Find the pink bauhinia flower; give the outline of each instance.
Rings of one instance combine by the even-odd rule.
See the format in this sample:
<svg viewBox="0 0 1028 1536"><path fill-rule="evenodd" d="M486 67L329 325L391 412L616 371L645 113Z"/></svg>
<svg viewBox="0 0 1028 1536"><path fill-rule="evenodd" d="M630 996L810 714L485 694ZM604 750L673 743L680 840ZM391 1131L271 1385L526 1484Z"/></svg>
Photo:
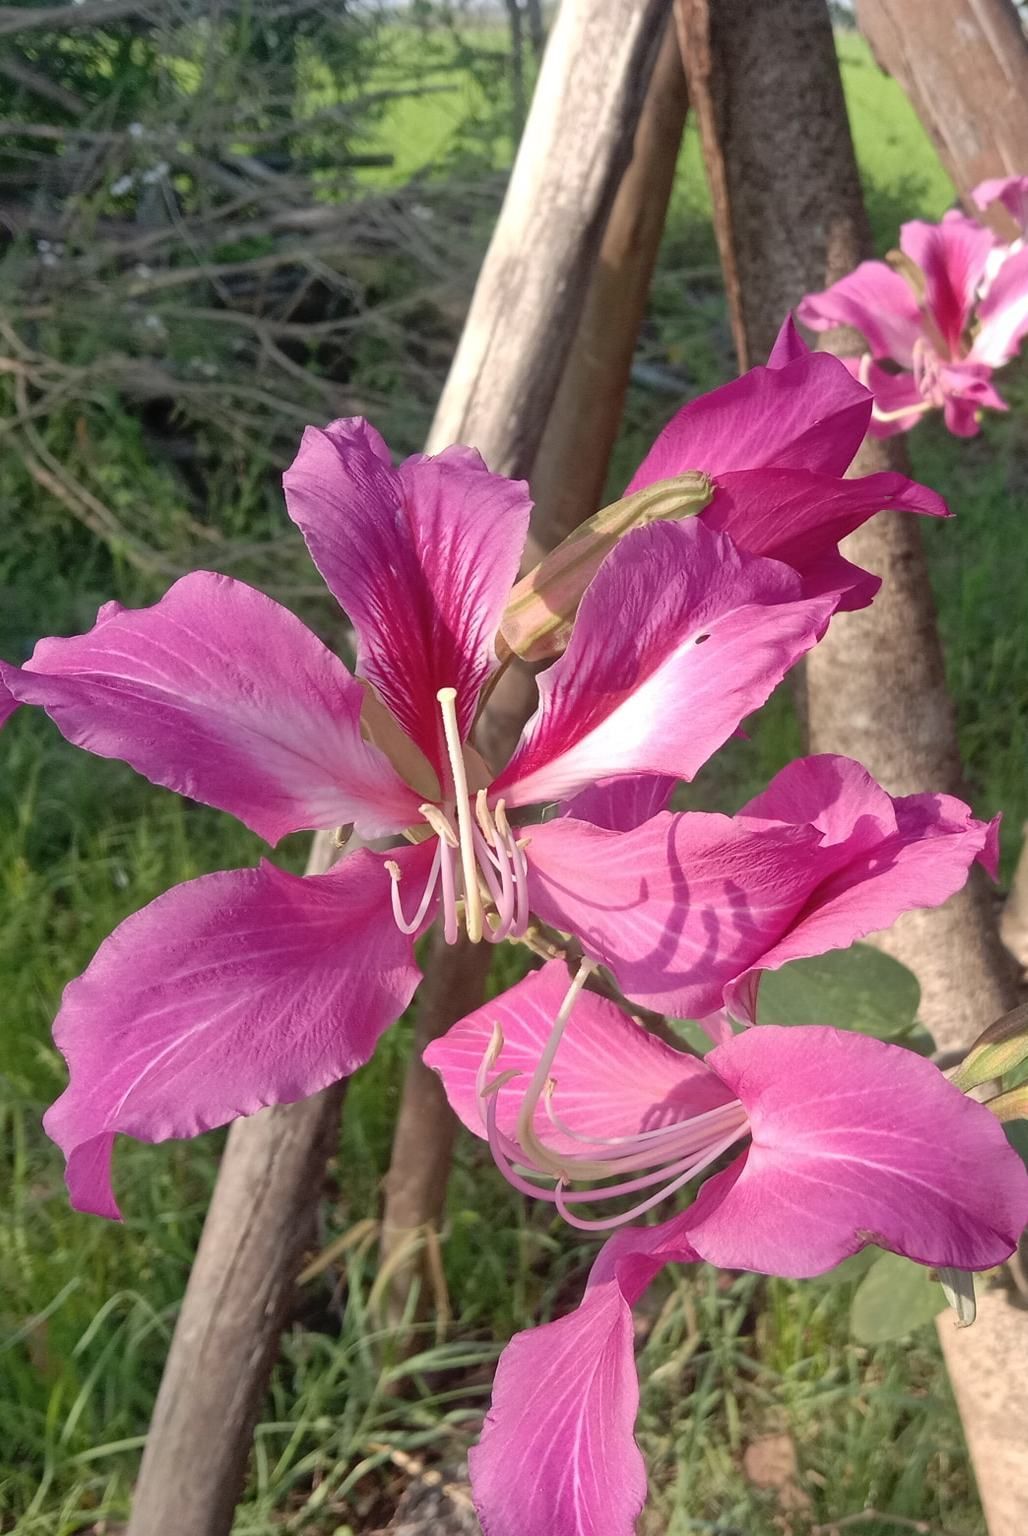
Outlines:
<svg viewBox="0 0 1028 1536"><path fill-rule="evenodd" d="M410 1000L419 979L413 942L438 914L451 943L462 920L471 939L522 935L529 921L532 859L555 838L564 850L577 821L515 831L506 812L577 793L599 778L693 774L824 631L840 593L806 594L801 576L787 564L742 551L699 519L642 528L622 539L585 592L567 652L539 677L540 706L507 765L495 774L467 743L483 688L497 664L493 642L520 558L530 506L525 486L490 474L472 449L454 448L393 467L382 439L363 421L309 430L286 482L287 502L316 564L356 629L358 681L294 616L245 584L202 571L181 579L154 607L133 611L109 603L86 635L41 641L26 666L0 669L9 699L43 706L69 740L100 755L122 758L154 782L230 812L272 843L291 831L353 824L365 838L408 832L410 844L383 855L363 849L323 876L299 878L271 866L209 875L173 889L121 924L66 993L54 1034L71 1067L71 1085L46 1116L47 1130L66 1152L73 1203L85 1209L117 1215L109 1174L115 1133L150 1141L192 1135L268 1104L300 1099L357 1068ZM620 885L612 899L637 906L648 898L636 871L633 894Z"/></svg>
<svg viewBox="0 0 1028 1536"><path fill-rule="evenodd" d="M356 629L358 681L291 613L242 583L202 571L183 578L152 608L133 611L108 603L86 635L41 641L23 668L0 664L0 724L19 702L41 705L74 744L127 762L154 782L231 813L271 843L292 831L352 824L366 839L406 832L412 844L383 855L361 850L324 876L299 878L272 867L214 874L173 889L118 927L66 994L54 1034L71 1067L71 1083L45 1122L66 1153L73 1202L116 1215L109 1170L115 1132L151 1141L194 1134L261 1107L306 1096L360 1066L417 988L413 943L438 914L451 943L463 918L471 938L519 937L529 922L536 854L547 870L536 883L552 919L560 910L559 859L575 857L575 827L594 852L585 818L631 827L664 804L675 778L689 778L823 632L835 607L866 604L879 583L838 556L837 540L882 504L943 514L940 498L900 476L841 479L866 427L870 399L834 358L809 354L788 325L769 366L686 408L666 429L632 484L643 485L697 453L715 482L712 504L697 518L640 529L624 538L587 588L566 653L539 677L540 706L508 764L496 774L468 743L483 688L498 664L493 641L517 570L531 509L525 485L491 475L473 450L457 447L394 467L380 435L359 419L310 430L286 479L287 504L321 573ZM653 869L611 890L612 910L634 923L648 900L649 880L671 895L673 847L646 847ZM506 811L585 793L602 786L555 825L513 830Z"/></svg>
<svg viewBox="0 0 1028 1536"><path fill-rule="evenodd" d="M602 997L581 989L583 971L569 989L565 966L554 961L457 1026L427 1057L441 1074L452 1105L471 1128L488 1135L499 1164L518 1189L555 1202L566 1219L587 1230L620 1227L599 1254L577 1312L515 1337L502 1356L481 1443L471 1454L472 1486L486 1536L517 1536L536 1529L552 1536L629 1536L645 1497L645 1472L632 1430L638 1399L630 1309L662 1265L698 1261L790 1277L818 1275L871 1242L924 1264L975 1270L992 1267L1013 1252L1028 1215L1028 1178L988 1108L964 1097L933 1064L901 1048L834 1028L760 1026L721 1043L701 1061L670 1048ZM621 1225L700 1175L735 1148L734 1160L707 1180L694 1204L655 1227L640 1230ZM607 1219L579 1214L612 1198L636 1200L632 1210Z"/></svg>
<svg viewBox="0 0 1028 1536"><path fill-rule="evenodd" d="M982 408L1007 409L992 383L992 373L1015 356L1028 326L1028 250L1009 255L989 230L958 212L950 211L938 225L916 220L902 225L900 243L902 258L895 266L870 260L821 293L806 295L796 312L801 321L817 331L847 324L863 334L870 350L862 358L850 360L850 367L874 395L873 435L886 436L912 428L929 410L942 409L948 430L963 437L977 434ZM883 359L897 367L895 372L879 365ZM996 253L1008 256L997 268Z"/></svg>

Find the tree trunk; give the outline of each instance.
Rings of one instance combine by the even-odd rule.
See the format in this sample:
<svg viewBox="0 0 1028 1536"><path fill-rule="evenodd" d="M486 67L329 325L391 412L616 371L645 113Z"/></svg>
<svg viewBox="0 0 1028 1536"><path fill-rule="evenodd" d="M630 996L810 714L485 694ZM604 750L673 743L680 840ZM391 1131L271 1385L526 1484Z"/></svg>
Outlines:
<svg viewBox="0 0 1028 1536"><path fill-rule="evenodd" d="M630 147L671 0L565 0L547 54L511 183L429 440L430 452L453 440L475 443L495 470L524 475L533 461L582 305L585 285ZM265 1391L284 1311L298 1268L323 1170L336 1134L341 1089L243 1121L233 1127L168 1359L140 1472L128 1536L164 1536L170 1522L190 1536L226 1536L242 1484L250 1438ZM320 867L330 843L318 836L309 868ZM445 997L447 978L442 971L434 984Z"/></svg>
<svg viewBox="0 0 1028 1536"><path fill-rule="evenodd" d="M868 226L844 106L830 22L824 0L677 0L687 77L712 175L722 249L730 251L729 282L749 357L763 359L782 319L806 292L822 288L871 254ZM871 609L834 618L829 635L807 658L807 710L812 749L847 753L862 760L894 793L925 789L956 792L962 788L956 735L918 520L882 513L844 544L844 553L884 576L884 588ZM968 1439L991 1536L1020 1536L1028 1500L1028 1462L1023 1449L1024 1395L1019 1363L1028 1349L1028 1317L998 1291L981 1299L984 1324L957 1335L946 1317L939 1328ZM977 877L941 911L912 914L892 930L885 944L917 974L922 987L922 1015L941 1046L964 1044L1010 1005L1011 976L996 935L988 892ZM866 442L853 472L906 468L901 439ZM840 351L854 339L841 334L826 341ZM803 114L788 108L801 99Z"/></svg>
<svg viewBox="0 0 1028 1536"><path fill-rule="evenodd" d="M621 178L557 395L550 410L535 420L543 436L531 445L535 458L530 477L536 505L524 563L529 567L599 505L609 457L617 433L634 350L665 217L686 111L684 80L672 28L665 24L663 41L635 136L631 160ZM491 955L469 946L448 947L436 941L420 1000L415 1051L407 1070L387 1186L381 1253L391 1272L390 1297L393 1318L404 1315L409 1288L423 1269L427 1254L411 1238L438 1223L443 1211L455 1124L437 1079L419 1059L425 1047L480 1002ZM536 700L532 671L519 664L507 669L479 723L477 744L494 767L507 759ZM517 229L503 229L502 220L493 241L502 250L518 249ZM545 152L551 175L559 169L560 156L555 145ZM481 322L487 330L503 331L499 312ZM402 1262L397 1249L407 1246L410 1259ZM551 325L549 346L560 348Z"/></svg>
<svg viewBox="0 0 1028 1536"><path fill-rule="evenodd" d="M1028 44L1013 0L857 0L857 19L881 68L896 79L911 100L968 210L981 217L968 194L984 178L1025 174L1028 167ZM1014 225L998 205L983 216L1009 239Z"/></svg>

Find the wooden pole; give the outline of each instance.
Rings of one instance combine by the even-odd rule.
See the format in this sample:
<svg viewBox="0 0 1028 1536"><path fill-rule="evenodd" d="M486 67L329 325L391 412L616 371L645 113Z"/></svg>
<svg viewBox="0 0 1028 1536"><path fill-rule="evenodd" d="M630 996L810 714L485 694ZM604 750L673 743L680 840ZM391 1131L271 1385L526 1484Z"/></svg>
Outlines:
<svg viewBox="0 0 1028 1536"><path fill-rule="evenodd" d="M672 26L667 26L635 137L631 160L619 183L563 376L545 425L529 478L536 504L525 564L529 567L600 504L609 458L618 431L634 351L667 209L686 113L685 82ZM491 956L479 947L450 949L437 940L420 999L414 1051L407 1069L386 1190L381 1252L391 1271L390 1302L394 1318L404 1314L409 1289L428 1256L416 1239L442 1217L456 1123L436 1075L425 1067L420 1057L428 1044L481 1001ZM532 673L520 665L506 671L479 725L477 743L491 763L503 763L537 699Z"/></svg>
<svg viewBox="0 0 1028 1536"><path fill-rule="evenodd" d="M898 81L913 104L969 212L982 217L968 194L984 178L1028 174L1028 43L1013 0L857 0L857 19L880 67ZM1003 208L995 207L983 216L1008 238L1014 229Z"/></svg>
<svg viewBox="0 0 1028 1536"><path fill-rule="evenodd" d="M552 34L504 207L480 277L464 333L429 439L430 452L453 440L475 443L494 469L521 475L531 466L581 310L586 282L632 141L671 0L565 0ZM226 1536L243 1481L252 1430L265 1392L285 1306L295 1279L326 1157L335 1139L341 1093L337 1090L305 1103L269 1111L233 1126L167 1362L140 1471L128 1536L166 1536L170 1528L194 1536ZM317 840L311 865L323 856L325 839Z"/></svg>
<svg viewBox="0 0 1028 1536"><path fill-rule="evenodd" d="M805 293L834 281L871 253L869 232L844 106L829 15L823 0L677 0L690 94L701 124L719 124L718 144L704 144L724 168L730 219L723 236L732 242L747 342L755 359L763 356L783 316ZM826 638L807 658L807 708L812 749L845 753L863 761L893 792L961 789L957 740L918 519L884 512L844 543L844 553L885 578L882 590L871 609L836 617ZM1028 1499L1028 1458L1024 1444L1024 1392L1018 1365L1028 1351L1028 1318L999 1290L981 1300L984 1323L957 1337L950 1317L941 1318L939 1327L992 1536L1021 1536ZM982 881L975 880L943 909L906 917L889 935L888 947L917 974L922 986L922 1014L940 1046L962 1045L1011 1004L1011 978ZM907 468L901 439L868 440L852 472ZM689 64L705 50L710 62L703 80ZM702 89L719 96L704 112L698 100ZM855 339L839 334L828 342L840 352ZM803 115L788 110L788 102L803 100Z"/></svg>

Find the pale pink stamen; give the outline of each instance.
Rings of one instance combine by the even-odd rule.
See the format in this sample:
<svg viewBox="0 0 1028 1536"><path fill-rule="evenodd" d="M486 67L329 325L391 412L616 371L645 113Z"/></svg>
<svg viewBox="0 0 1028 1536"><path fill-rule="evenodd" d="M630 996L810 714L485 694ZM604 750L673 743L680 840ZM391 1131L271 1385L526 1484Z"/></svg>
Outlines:
<svg viewBox="0 0 1028 1536"><path fill-rule="evenodd" d="M488 1082L488 1074L502 1053L502 1034L496 1029L476 1076L476 1089L492 1155L505 1178L521 1192L553 1204L570 1224L584 1231L610 1230L635 1219L678 1191L748 1132L748 1119L741 1103L735 1099L671 1123L616 1137L589 1136L576 1132L561 1119L552 1103L559 1089L550 1072L577 996L584 985L592 964L584 961L565 996L521 1102L514 1137L501 1130L498 1121L498 1092L521 1073L510 1068ZM576 1216L571 1207L638 1194L645 1190L655 1191L629 1209L608 1217L588 1218ZM554 1129L583 1148L582 1152L547 1146L533 1124L540 1101ZM573 1190L566 1187L574 1181L591 1183L593 1188ZM552 1188L532 1181L553 1180Z"/></svg>
<svg viewBox="0 0 1028 1536"><path fill-rule="evenodd" d="M441 887L445 943L456 944L459 934L459 929L456 906L455 869L456 856L454 849L440 839L441 869Z"/></svg>
<svg viewBox="0 0 1028 1536"><path fill-rule="evenodd" d="M472 810L458 722L456 690L444 687L437 693L455 797L444 806L424 802L418 809L439 841L427 888L414 918L406 918L398 893L399 869L393 860L387 864L393 884L391 895L394 918L402 933L413 933L427 914L437 883L440 888L444 938L449 945L457 942L460 930L459 898L463 898L463 923L470 942L497 942L526 933L529 917L526 858L507 821L502 798L491 811L485 789L478 791Z"/></svg>
<svg viewBox="0 0 1028 1536"><path fill-rule="evenodd" d="M422 896L414 915L411 919L406 919L403 913L399 889L401 874L399 866L394 860L387 861L386 867L391 877L391 900L394 919L399 930L407 934L412 934L419 928L424 920L438 884L441 864L441 842L437 842L435 854Z"/></svg>

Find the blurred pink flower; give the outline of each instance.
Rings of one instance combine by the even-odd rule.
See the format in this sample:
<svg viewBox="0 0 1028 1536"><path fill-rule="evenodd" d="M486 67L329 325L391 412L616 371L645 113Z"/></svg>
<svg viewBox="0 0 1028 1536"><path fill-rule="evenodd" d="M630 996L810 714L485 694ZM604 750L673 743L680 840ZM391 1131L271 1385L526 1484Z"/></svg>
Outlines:
<svg viewBox="0 0 1028 1536"><path fill-rule="evenodd" d="M863 334L870 349L862 358L847 360L852 371L875 394L871 434L886 436L912 428L926 412L941 408L948 430L963 437L977 434L982 408L1007 409L992 383L992 373L1015 356L1028 325L1028 251L1002 247L992 232L960 213L951 210L938 225L916 220L902 226L900 244L905 261L895 267L880 261L869 261L821 293L807 295L796 310L799 319L816 331L847 325ZM882 359L898 366L898 372L879 366Z"/></svg>

